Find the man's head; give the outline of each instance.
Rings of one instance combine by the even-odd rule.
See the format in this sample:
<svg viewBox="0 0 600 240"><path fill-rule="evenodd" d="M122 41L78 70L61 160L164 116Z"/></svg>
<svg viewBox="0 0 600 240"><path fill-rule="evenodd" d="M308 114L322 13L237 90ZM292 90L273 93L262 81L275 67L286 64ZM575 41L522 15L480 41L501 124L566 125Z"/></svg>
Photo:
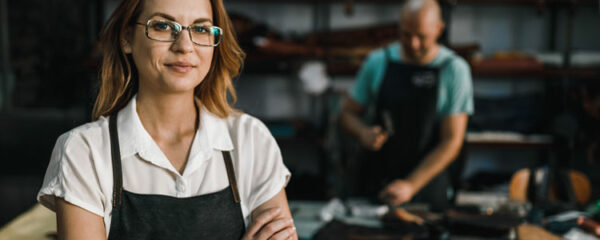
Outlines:
<svg viewBox="0 0 600 240"><path fill-rule="evenodd" d="M432 60L435 56L435 51L437 48L437 40L442 33L444 28L444 24L441 18L441 12L439 4L434 0L408 0L405 4L401 11L400 22L400 40L407 61L419 64L425 64Z"/></svg>

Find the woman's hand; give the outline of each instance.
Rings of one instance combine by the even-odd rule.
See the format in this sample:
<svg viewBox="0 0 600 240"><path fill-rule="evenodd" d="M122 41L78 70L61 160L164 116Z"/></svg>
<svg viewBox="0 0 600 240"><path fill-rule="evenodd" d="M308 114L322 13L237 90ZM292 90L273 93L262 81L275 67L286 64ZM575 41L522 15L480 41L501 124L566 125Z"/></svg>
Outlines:
<svg viewBox="0 0 600 240"><path fill-rule="evenodd" d="M252 221L247 229L246 233L242 239L244 240L257 239L263 240L272 239L274 240L285 239L297 240L298 239L287 200L286 194L284 189L283 189L269 200L259 206L252 211L251 216Z"/></svg>
<svg viewBox="0 0 600 240"><path fill-rule="evenodd" d="M282 216L281 208L277 207L266 209L254 214L252 223L248 230L242 239L245 240L255 239L260 240L283 240L292 239L295 234L295 229L292 218Z"/></svg>

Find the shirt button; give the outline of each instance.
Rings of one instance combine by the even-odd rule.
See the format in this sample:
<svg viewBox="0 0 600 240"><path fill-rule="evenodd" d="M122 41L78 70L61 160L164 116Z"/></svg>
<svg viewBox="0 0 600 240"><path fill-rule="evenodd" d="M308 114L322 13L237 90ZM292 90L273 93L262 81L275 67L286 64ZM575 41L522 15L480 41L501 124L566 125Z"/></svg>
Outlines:
<svg viewBox="0 0 600 240"><path fill-rule="evenodd" d="M177 182L176 186L176 190L181 193L184 192L185 192L185 183L182 179L178 179Z"/></svg>

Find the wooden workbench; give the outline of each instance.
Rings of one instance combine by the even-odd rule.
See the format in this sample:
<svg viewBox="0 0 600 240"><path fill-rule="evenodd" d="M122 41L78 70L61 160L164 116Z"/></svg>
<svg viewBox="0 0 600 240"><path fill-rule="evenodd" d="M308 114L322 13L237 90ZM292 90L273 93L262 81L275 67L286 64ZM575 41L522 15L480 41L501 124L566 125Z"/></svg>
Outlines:
<svg viewBox="0 0 600 240"><path fill-rule="evenodd" d="M16 218L5 226L0 229L0 240L53 240L54 238L48 234L56 234L56 220L55 213L40 205L41 204L36 204L29 210ZM545 239L560 240L561 238L549 233L540 227L524 224L517 228L517 239ZM304 231L299 231L299 233L304 232L308 233L308 236L304 236L305 239L309 239L313 232L317 230L319 226L319 223L312 227L308 223L303 224L301 213L293 218L299 218L296 222L298 229ZM308 203L298 204L291 204L305 206L305 210L312 210L308 207L316 204L306 204ZM314 224L315 220L310 221ZM319 209L315 208L314 211Z"/></svg>
<svg viewBox="0 0 600 240"><path fill-rule="evenodd" d="M16 218L0 229L0 240L51 240L55 239L47 234L56 234L56 220L55 213L40 205L41 204L36 204L30 209Z"/></svg>

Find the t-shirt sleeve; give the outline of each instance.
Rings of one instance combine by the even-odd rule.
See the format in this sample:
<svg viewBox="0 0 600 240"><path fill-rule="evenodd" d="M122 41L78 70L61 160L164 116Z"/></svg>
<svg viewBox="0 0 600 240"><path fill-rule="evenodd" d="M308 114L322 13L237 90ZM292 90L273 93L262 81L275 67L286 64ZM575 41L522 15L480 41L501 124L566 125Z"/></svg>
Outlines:
<svg viewBox="0 0 600 240"><path fill-rule="evenodd" d="M254 156L254 162L252 165L250 194L248 204L250 212L258 207L272 198L284 188L289 181L291 174L284 164L280 150L274 138L264 124L257 120L256 128L256 132L253 136L254 140L253 146Z"/></svg>
<svg viewBox="0 0 600 240"><path fill-rule="evenodd" d="M372 91L374 82L377 75L377 69L381 63L378 60L379 55L383 55L383 51L379 50L370 54L366 59L359 70L354 84L351 90L351 97L363 106L367 106L374 98Z"/></svg>
<svg viewBox="0 0 600 240"><path fill-rule="evenodd" d="M471 116L474 112L473 89L470 66L461 58L457 58L453 60L447 70L443 73L447 79L445 84L447 89L447 98L441 112L442 116L454 114L465 113Z"/></svg>
<svg viewBox="0 0 600 240"><path fill-rule="evenodd" d="M104 198L100 186L99 179L92 160L92 154L90 149L83 137L76 133L69 132L60 136L57 141L52 153L49 165L47 169L42 187L37 196L37 201L44 206L53 211L56 211L56 206L55 197L61 198L70 203L100 216L104 217Z"/></svg>

